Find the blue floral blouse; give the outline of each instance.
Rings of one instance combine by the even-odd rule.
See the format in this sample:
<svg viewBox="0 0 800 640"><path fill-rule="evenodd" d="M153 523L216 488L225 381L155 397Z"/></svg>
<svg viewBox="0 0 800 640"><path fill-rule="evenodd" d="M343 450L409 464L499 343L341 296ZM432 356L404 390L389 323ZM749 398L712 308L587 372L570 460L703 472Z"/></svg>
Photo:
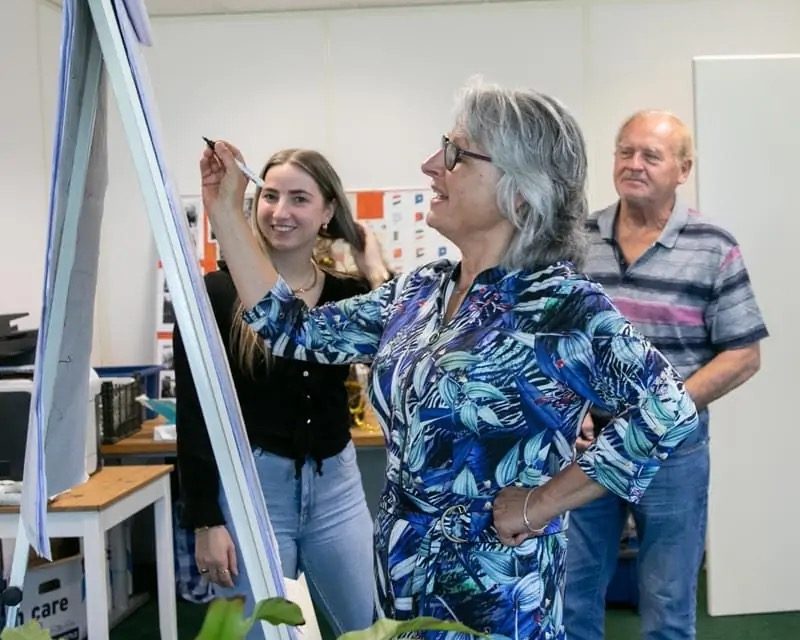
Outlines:
<svg viewBox="0 0 800 640"><path fill-rule="evenodd" d="M442 321L459 266L442 260L400 277L367 294L309 310L282 281L244 317L281 356L326 363L371 363L370 397L387 441L387 481L376 519L376 576L385 614L396 619L425 615L458 620L474 628L510 638L564 638L561 611L563 597L566 517L561 515L548 524L546 534L512 549L500 543L492 526L491 502L503 486L540 486L574 460L574 440L590 403L616 416L577 462L586 474L617 495L634 502L640 498L662 462L697 425L696 411L677 373L615 308L601 288L564 261L537 271L490 269L480 274L449 322Z"/></svg>

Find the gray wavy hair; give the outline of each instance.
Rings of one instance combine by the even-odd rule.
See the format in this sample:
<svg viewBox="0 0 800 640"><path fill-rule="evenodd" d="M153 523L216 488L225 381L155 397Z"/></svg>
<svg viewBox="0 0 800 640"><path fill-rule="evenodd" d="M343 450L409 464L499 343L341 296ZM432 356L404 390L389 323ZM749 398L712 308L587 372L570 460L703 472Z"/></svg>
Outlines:
<svg viewBox="0 0 800 640"><path fill-rule="evenodd" d="M509 90L474 79L461 91L456 108L456 126L492 157L492 161L503 173L497 185L497 201L500 211L512 224L517 231L501 265L508 269L525 269L540 268L562 260L572 261L579 269L582 265L586 246L585 225L588 209L585 193L587 164L584 139L576 120L558 100L530 90Z"/></svg>

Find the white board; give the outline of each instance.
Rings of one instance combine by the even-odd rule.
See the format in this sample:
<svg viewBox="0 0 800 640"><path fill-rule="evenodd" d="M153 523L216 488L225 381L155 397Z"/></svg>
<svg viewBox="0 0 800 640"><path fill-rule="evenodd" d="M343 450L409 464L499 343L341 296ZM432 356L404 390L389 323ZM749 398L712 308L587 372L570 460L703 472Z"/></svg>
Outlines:
<svg viewBox="0 0 800 640"><path fill-rule="evenodd" d="M800 304L795 283L800 267L797 261L800 232L800 206L797 194L800 166L800 55L770 56L695 57L694 61L696 147L698 152L698 201L700 211L724 224L738 238L770 336L762 342L762 370L746 384L711 406L711 484L707 549L708 606L711 616L800 609L800 503L796 462L798 412L792 400L798 396L797 375L800 347L796 334L800 321Z"/></svg>

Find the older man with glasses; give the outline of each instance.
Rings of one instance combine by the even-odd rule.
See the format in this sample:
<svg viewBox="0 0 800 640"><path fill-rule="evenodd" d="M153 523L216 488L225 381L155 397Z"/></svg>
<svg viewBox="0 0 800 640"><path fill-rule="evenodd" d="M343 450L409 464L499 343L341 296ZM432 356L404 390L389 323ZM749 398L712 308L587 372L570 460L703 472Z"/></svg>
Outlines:
<svg viewBox="0 0 800 640"><path fill-rule="evenodd" d="M622 126L617 136L613 175L619 201L594 215L589 224L591 239L586 272L603 285L617 307L665 355L686 380L685 387L700 412L700 428L687 438L664 464L638 505L631 505L610 494L571 513L565 619L570 640L601 640L604 636L605 595L616 566L621 530L630 512L639 531L638 580L642 638L649 640L692 640L695 636L696 584L704 548L709 476L708 405L750 378L759 368L759 342L767 334L736 239L729 232L706 220L678 200L675 189L687 180L693 164L691 135L683 122L663 110L634 113ZM600 407L585 420L580 446L589 446L600 432L595 431L609 419Z"/></svg>

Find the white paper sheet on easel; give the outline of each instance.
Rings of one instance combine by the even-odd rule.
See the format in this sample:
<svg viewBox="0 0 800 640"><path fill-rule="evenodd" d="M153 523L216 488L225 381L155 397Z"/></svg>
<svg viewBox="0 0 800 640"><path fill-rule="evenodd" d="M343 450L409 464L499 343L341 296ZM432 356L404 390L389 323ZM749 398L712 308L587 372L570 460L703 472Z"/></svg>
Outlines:
<svg viewBox="0 0 800 640"><path fill-rule="evenodd" d="M62 39L62 57L51 185L42 321L37 344L33 391L25 458L21 512L27 537L37 553L49 558L49 544L45 518L47 499L86 480L84 455L89 393L89 364L102 212L107 180L105 133L105 104L98 44L85 6L64 6L65 17Z"/></svg>

